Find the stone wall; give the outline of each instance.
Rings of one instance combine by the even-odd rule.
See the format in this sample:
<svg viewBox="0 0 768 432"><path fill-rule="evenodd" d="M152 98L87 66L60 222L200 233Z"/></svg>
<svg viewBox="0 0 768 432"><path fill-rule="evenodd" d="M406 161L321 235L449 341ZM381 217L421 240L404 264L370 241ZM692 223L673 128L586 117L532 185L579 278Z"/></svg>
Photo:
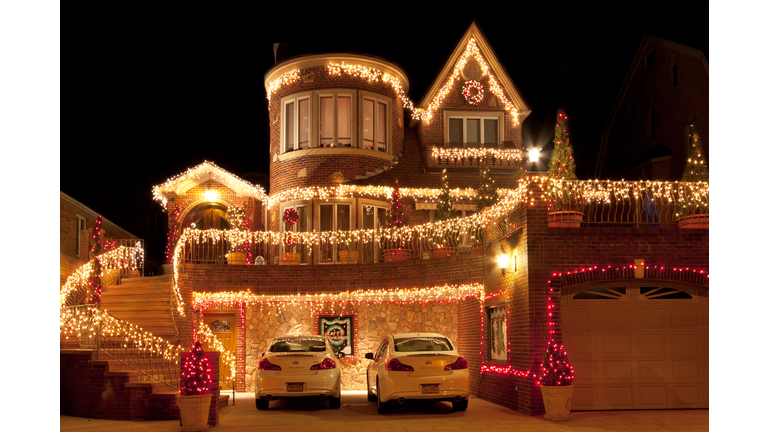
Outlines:
<svg viewBox="0 0 768 432"><path fill-rule="evenodd" d="M422 304L368 304L350 305L342 309L320 310L320 314L357 314L357 322L355 346L355 355L346 357L340 362L342 367L342 390L366 390L366 377L365 370L370 362L364 358L365 353L374 351L383 338L392 333L427 332L444 334L454 343L458 343L458 310L457 303L430 302ZM312 335L316 334L316 322L314 312L307 306L279 308L272 306L255 306L246 308L246 326L245 341L246 345L245 382L246 391L255 392L254 375L258 361L275 337L287 334Z"/></svg>

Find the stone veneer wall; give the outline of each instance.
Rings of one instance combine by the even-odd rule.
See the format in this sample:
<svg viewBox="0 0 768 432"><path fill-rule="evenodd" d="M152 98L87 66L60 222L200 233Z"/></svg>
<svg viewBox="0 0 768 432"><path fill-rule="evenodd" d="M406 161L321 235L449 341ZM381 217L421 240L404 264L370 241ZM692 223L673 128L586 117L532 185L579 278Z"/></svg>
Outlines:
<svg viewBox="0 0 768 432"><path fill-rule="evenodd" d="M383 338L394 332L403 333L422 332L439 333L445 335L454 343L458 343L458 303L431 302L422 304L359 304L332 311L328 309L320 311L321 315L327 313L352 312L357 313L357 322L355 346L356 355L347 357L340 362L342 367L342 390L366 390L366 368L370 362L364 358L365 353L374 351ZM265 307L246 307L245 360L245 389L249 392L255 391L253 376L262 353L266 351L273 338L286 334L316 335L316 323L312 310L308 307L291 307L279 310L275 306Z"/></svg>

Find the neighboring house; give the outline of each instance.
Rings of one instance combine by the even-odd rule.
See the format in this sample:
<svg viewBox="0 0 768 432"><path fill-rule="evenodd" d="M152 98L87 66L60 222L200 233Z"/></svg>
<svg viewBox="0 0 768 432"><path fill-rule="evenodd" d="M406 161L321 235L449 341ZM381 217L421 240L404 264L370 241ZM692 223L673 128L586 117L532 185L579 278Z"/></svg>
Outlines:
<svg viewBox="0 0 768 432"><path fill-rule="evenodd" d="M256 364L272 338L283 333L314 334L333 327L339 347L350 353L343 361L343 389L366 389L365 353L375 351L383 337L392 332L439 332L451 337L470 366L472 394L530 415L543 414L544 404L535 379L549 337L564 341L576 371L573 409L708 408L708 229L680 229L675 222L633 218L642 202L630 205L627 215L607 208L604 218L589 216L579 228L549 227L545 196L547 177L540 174L520 176L521 123L530 111L476 23L471 24L419 105L408 99L409 78L398 65L378 57L359 54L315 54L284 60L266 72L270 130L270 192L207 161L156 186L152 192L170 216L177 208L182 237L176 256L174 323L191 337L191 319L197 314L231 353L236 353L235 386L238 391L253 391ZM443 225L432 224L442 170L446 169L460 221L483 221L476 238L464 234L451 239L448 250L431 243ZM500 189L525 193L478 214L471 189L479 188L478 159L485 157ZM389 196L397 181L413 238L401 241L382 235L391 203ZM232 231L227 210L241 206L253 232L246 234ZM510 269L500 270L497 255L510 255ZM296 224L284 223L287 209L295 210ZM621 187L605 181L606 190L625 193ZM657 66L669 57L658 48ZM241 260L232 253L252 254Z"/></svg>
<svg viewBox="0 0 768 432"><path fill-rule="evenodd" d="M707 60L702 51L674 42L650 35L644 35L639 46L604 129L594 178L638 180L681 180L688 153L687 146L691 129L694 125L700 134L705 158L709 155L709 69Z"/></svg>
<svg viewBox="0 0 768 432"><path fill-rule="evenodd" d="M99 214L63 192L60 192L60 285L64 285L68 277L78 268L89 260L90 237ZM102 231L105 239L137 239L137 237L107 219L102 216Z"/></svg>

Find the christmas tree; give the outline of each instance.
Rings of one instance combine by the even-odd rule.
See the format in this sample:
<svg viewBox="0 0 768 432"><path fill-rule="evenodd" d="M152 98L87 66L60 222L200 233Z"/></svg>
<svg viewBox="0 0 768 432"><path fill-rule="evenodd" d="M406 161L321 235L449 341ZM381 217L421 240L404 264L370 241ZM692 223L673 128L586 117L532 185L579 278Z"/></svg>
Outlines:
<svg viewBox="0 0 768 432"><path fill-rule="evenodd" d="M204 352L200 342L196 342L190 351L186 361L181 368L181 380L180 395L184 396L205 395L210 395L211 380L210 375L211 370L208 361L204 356Z"/></svg>
<svg viewBox="0 0 768 432"><path fill-rule="evenodd" d="M441 184L441 191L438 197L437 207L435 211L434 218L437 221L447 220L456 217L456 212L453 208L453 204L451 199L449 185L446 170L445 168L442 173Z"/></svg>
<svg viewBox="0 0 768 432"><path fill-rule="evenodd" d="M573 157L573 150L570 144L568 126L568 118L566 114L562 109L558 109L556 121L555 134L553 141L555 145L549 164L548 169L549 178L547 195L549 199L549 205L548 210L553 211L580 211L583 207L583 201L580 192L572 190L568 186L564 186L561 180L577 180L575 169L575 163Z"/></svg>
<svg viewBox="0 0 768 432"><path fill-rule="evenodd" d="M485 159L480 159L479 177L480 181L477 192L478 196L477 206L476 208L478 212L483 210L484 207L491 206L497 203L499 199L495 183L490 170L487 166L487 163Z"/></svg>
<svg viewBox="0 0 768 432"><path fill-rule="evenodd" d="M537 385L550 386L570 386L574 378L574 373L573 368L568 361L567 354L564 349L562 344L557 344L554 340L550 339L541 366L542 377L537 381Z"/></svg>
<svg viewBox="0 0 768 432"><path fill-rule="evenodd" d="M102 240L103 234L101 227L102 223L102 215L99 215L96 220L92 235L90 241L89 257L93 262L88 282L89 286L89 294L90 302L94 304L99 304L101 295L100 280L102 267L98 255L102 254L103 248Z"/></svg>
<svg viewBox="0 0 768 432"><path fill-rule="evenodd" d="M702 152L702 145L700 136L695 125L690 125L688 140L688 157L682 178L682 182L689 182L693 183L709 181L709 176L707 162ZM685 185L681 188L681 193L676 203L676 217L680 217L692 215L708 214L708 202L702 201L697 197L698 193L691 186Z"/></svg>
<svg viewBox="0 0 768 432"><path fill-rule="evenodd" d="M398 182L396 179L396 184L393 190L390 204L390 209L388 213L387 227L392 228L397 228L409 225L404 210Z"/></svg>
<svg viewBox="0 0 768 432"><path fill-rule="evenodd" d="M166 263L172 263L173 258L172 257L177 240L178 241L180 234L179 217L180 219L180 209L179 205L175 205L173 212L169 216L169 225L167 237L167 243L165 255Z"/></svg>
<svg viewBox="0 0 768 432"><path fill-rule="evenodd" d="M250 221L246 216L246 211L243 205L234 204L228 208L225 216L232 229L247 231L250 231ZM246 263L250 265L253 261L253 256L250 238L238 246L237 245L236 252L246 252Z"/></svg>

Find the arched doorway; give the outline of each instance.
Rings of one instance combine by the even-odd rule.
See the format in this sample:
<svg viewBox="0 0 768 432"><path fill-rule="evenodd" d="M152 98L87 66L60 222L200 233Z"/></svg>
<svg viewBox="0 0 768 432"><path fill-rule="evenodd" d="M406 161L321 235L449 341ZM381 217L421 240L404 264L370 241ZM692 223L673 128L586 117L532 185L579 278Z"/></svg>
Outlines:
<svg viewBox="0 0 768 432"><path fill-rule="evenodd" d="M219 203L207 203L198 206L188 213L182 224L182 228L192 227L194 223L194 228L199 229L230 229L230 224L226 218L227 207Z"/></svg>

